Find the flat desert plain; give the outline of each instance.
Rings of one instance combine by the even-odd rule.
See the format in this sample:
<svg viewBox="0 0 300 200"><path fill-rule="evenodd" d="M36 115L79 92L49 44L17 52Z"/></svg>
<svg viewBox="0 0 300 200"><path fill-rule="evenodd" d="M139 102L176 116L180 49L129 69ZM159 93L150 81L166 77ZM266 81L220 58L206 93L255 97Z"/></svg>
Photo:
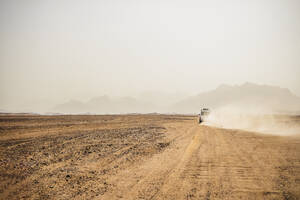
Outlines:
<svg viewBox="0 0 300 200"><path fill-rule="evenodd" d="M121 199L206 199L300 199L300 140L299 135L289 136L279 136L232 129L225 129L204 125L198 125L196 116L164 115L77 115L54 116L2 114L0 118L0 199L102 199L106 200ZM300 117L287 117L287 121L299 124Z"/></svg>

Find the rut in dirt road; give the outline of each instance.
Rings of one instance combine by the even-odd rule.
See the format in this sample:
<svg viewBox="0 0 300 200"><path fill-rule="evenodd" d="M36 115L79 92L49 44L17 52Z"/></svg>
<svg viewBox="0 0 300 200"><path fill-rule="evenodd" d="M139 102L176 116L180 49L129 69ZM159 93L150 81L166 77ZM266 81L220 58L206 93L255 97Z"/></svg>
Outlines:
<svg viewBox="0 0 300 200"><path fill-rule="evenodd" d="M177 132L173 130L175 140L169 149L146 162L141 166L127 170L127 173L121 174L115 179L110 181L115 182L117 190L103 196L104 199L219 199L298 199L300 188L300 167L299 146L299 142L284 141L279 137L261 135L242 131L221 129L212 127L195 125L187 130L186 127L177 127ZM286 155L291 147L297 152L293 158L295 160L293 169L288 172L280 170L286 166L290 166L289 159ZM285 145L289 142L289 148Z"/></svg>

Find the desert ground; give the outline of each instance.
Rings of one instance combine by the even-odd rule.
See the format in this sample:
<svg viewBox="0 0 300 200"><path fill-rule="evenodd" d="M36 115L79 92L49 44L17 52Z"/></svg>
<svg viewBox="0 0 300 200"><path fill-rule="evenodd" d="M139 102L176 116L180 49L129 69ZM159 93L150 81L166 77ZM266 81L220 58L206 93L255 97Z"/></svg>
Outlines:
<svg viewBox="0 0 300 200"><path fill-rule="evenodd" d="M117 199L227 199L300 199L300 135L282 136L232 129L224 129L197 123L197 116L166 115L75 115L55 116L2 114L0 118L0 199L102 199L106 200ZM287 117L288 123L300 124L300 117Z"/></svg>

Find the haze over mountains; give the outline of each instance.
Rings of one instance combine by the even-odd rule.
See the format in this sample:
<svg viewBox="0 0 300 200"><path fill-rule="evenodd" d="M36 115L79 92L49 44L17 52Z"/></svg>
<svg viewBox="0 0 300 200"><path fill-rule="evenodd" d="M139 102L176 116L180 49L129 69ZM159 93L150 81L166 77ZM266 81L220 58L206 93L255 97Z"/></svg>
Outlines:
<svg viewBox="0 0 300 200"><path fill-rule="evenodd" d="M259 85L251 83L244 83L246 84L233 86L229 85L221 85L214 90L206 92L200 94L186 99L175 104L172 108L178 112L188 113L193 111L202 107L208 107L214 109L224 107L232 107L240 109L246 112L276 113L283 113L288 112L288 113L300 111L300 98L293 94L287 89L274 86L264 85Z"/></svg>
<svg viewBox="0 0 300 200"><path fill-rule="evenodd" d="M147 103L143 102L131 97L127 97L113 98L106 96L98 96L100 97L95 97L86 102L82 102L74 100L59 105L54 108L54 111L58 112L69 113L95 113L108 114L113 113L111 114L122 113L133 113L138 112L142 113L153 112L156 108L156 106L149 103Z"/></svg>
<svg viewBox="0 0 300 200"><path fill-rule="evenodd" d="M67 113L91 113L104 114L127 113L150 113L154 112L163 113L198 113L201 107L206 107L214 109L228 106L238 108L249 112L274 113L299 113L300 109L300 98L293 94L287 89L275 86L252 84L254 83L246 83L241 85L221 85L214 90L201 93L194 96L186 97L182 94L171 94L148 92L135 98L131 97L122 97L114 98L106 96L101 96L93 98L86 102L82 102L74 100L55 106L53 110L54 112Z"/></svg>

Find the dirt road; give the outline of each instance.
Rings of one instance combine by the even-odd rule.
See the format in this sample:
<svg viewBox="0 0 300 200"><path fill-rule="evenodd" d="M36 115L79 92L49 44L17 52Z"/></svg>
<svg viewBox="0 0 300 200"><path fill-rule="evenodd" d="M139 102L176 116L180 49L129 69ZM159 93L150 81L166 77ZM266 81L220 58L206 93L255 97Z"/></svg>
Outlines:
<svg viewBox="0 0 300 200"><path fill-rule="evenodd" d="M289 138L266 136L241 131L220 129L206 126L192 125L188 126L177 126L175 130L168 127L172 131L170 140L174 144L167 150L141 165L121 173L117 176L112 178L111 182L116 184L116 190L112 190L109 194L105 194L103 199L117 199L121 198L126 199L296 199L300 197L300 145L299 140L296 141Z"/></svg>
<svg viewBox="0 0 300 200"><path fill-rule="evenodd" d="M2 128L0 174L2 179L0 194L1 199L37 198L44 199L171 199L300 199L300 136L288 137L266 135L238 130L229 130L202 125L198 125L195 117L183 116L153 116L124 116L108 118L99 118L87 119L87 123L83 126L81 118L71 120L73 125L64 130L46 137L45 129L51 133L51 128L41 128L31 135L31 128L20 132L16 136L7 134L11 128ZM30 145L35 144L35 148L29 148L26 144ZM52 146L48 143L54 139ZM75 131L81 129L81 134ZM62 120L61 124L67 123Z"/></svg>

